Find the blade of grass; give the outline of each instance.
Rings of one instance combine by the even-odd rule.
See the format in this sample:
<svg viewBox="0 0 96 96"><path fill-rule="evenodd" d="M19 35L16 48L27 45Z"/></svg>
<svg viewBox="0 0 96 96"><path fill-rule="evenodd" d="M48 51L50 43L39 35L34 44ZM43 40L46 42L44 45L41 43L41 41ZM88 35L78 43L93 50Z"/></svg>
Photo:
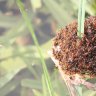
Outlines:
<svg viewBox="0 0 96 96"><path fill-rule="evenodd" d="M32 27L31 20L29 19L27 14L24 8L24 6L22 2L20 1L22 0L17 0L17 4L25 21L26 24L31 34L35 44L37 47L38 53L39 53L42 64L43 69L44 73L44 76L47 84L48 90L50 94L50 96L54 96L54 94L51 82L48 72L46 66L43 55L42 54L41 50L39 46L39 43L38 42L35 34Z"/></svg>
<svg viewBox="0 0 96 96"><path fill-rule="evenodd" d="M84 28L85 14L85 10L86 0L79 0L79 4L78 13L78 32L77 33L78 37L82 38L84 34ZM82 96L82 88L79 86L76 87L75 85L75 87L77 92L78 96Z"/></svg>
<svg viewBox="0 0 96 96"><path fill-rule="evenodd" d="M46 89L46 84L45 79L43 74L42 76L42 82L43 92L43 96L48 96L47 87Z"/></svg>
<svg viewBox="0 0 96 96"><path fill-rule="evenodd" d="M6 85L6 83L7 85L9 81L13 79L15 75L20 71L18 70L14 70L16 71L13 71L9 73L3 77L0 77L0 89Z"/></svg>
<svg viewBox="0 0 96 96"><path fill-rule="evenodd" d="M35 89L41 90L42 88L42 86L41 81L29 79L23 79L21 82L21 86L26 88Z"/></svg>
<svg viewBox="0 0 96 96"><path fill-rule="evenodd" d="M79 4L78 13L78 32L77 33L78 37L82 38L82 37L84 34L84 28L85 14L85 6L86 0L79 0ZM79 96L82 96L82 90L80 89L83 89L79 86L77 87L75 86Z"/></svg>
<svg viewBox="0 0 96 96"><path fill-rule="evenodd" d="M89 1L88 3L89 0L87 0L86 5L86 12L89 14L94 16L95 14L95 10L92 10L92 5L91 5ZM74 7L75 5L76 11L79 5L78 0L71 0L73 4ZM93 0L92 1L90 0L92 2ZM94 4L95 4L95 3L94 2Z"/></svg>
<svg viewBox="0 0 96 96"><path fill-rule="evenodd" d="M79 0L79 4L78 15L78 32L77 33L78 37L82 38L82 37L84 33L84 27L85 15L85 6L86 0Z"/></svg>
<svg viewBox="0 0 96 96"><path fill-rule="evenodd" d="M7 94L8 94L14 90L15 90L15 88L19 85L20 81L19 79L19 81L15 80L13 80L11 81L1 88L0 89L0 96L7 96Z"/></svg>

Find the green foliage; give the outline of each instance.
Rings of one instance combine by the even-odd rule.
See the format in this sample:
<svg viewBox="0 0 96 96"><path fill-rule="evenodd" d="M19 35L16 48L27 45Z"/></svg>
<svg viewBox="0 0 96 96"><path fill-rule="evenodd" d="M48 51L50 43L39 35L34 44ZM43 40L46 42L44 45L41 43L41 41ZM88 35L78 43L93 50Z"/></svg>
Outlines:
<svg viewBox="0 0 96 96"><path fill-rule="evenodd" d="M55 30L57 30L57 26L62 27L71 22L72 20L77 19L77 13L78 7L79 5L78 0L42 0L42 2L38 2L42 4L41 8L37 9L34 12L31 5L31 0L21 0L21 1L13 0L0 0L0 29L4 28L2 36L1 34L0 37L0 44L2 47L0 46L0 96L11 96L11 93L18 91L17 93L20 93L19 96L29 96L30 93L33 96L51 96L49 95L58 96L69 96L69 94L66 86L59 74L57 69L55 70L51 70L53 69L52 64L49 59L47 52L51 47L52 49L52 40L50 40L48 33L46 35L46 31L41 30L42 26L45 25L45 22L49 23L55 20L56 20L56 25L57 23ZM16 41L19 37L23 37L27 35L28 33L30 36L30 32L34 40L36 45L32 44L28 45L19 45ZM95 15L96 13L96 0L88 0L86 3L86 13L89 15ZM82 86L80 90L80 88L78 88L78 92L83 94L83 96L95 96L96 92L94 91L89 90ZM36 19L40 21L34 24L38 11L48 15L48 19L44 20L44 24L43 24L41 19ZM38 32L42 37L41 41L43 40L44 42L43 38L48 38L46 41L39 45L37 39L38 39L38 35L35 36L34 32L36 32L33 30L39 30ZM45 66L45 64L44 58L48 62ZM96 81L95 79L90 79L91 82ZM19 8L17 7L16 1L17 1L19 6ZM20 8L21 9L21 13L20 14L19 9ZM26 42L25 38L22 41ZM47 70L47 66L49 67L48 72ZM25 7L21 4L24 3ZM1 5L3 5L3 6L1 9ZM43 63L41 67L41 62ZM14 94L16 95L18 96L18 94ZM22 17L21 15L22 12ZM1 29L0 32L2 31ZM42 71L43 68L43 73ZM20 89L17 88L19 87ZM50 90L50 94L49 93Z"/></svg>
<svg viewBox="0 0 96 96"><path fill-rule="evenodd" d="M85 10L86 0L78 0L81 2L79 2L78 15L78 32L77 34L81 39L84 34L84 27L85 15Z"/></svg>
<svg viewBox="0 0 96 96"><path fill-rule="evenodd" d="M28 28L31 34L35 44L37 48L38 52L40 56L40 58L42 65L44 73L44 75L48 88L50 95L51 96L55 96L52 94L54 94L53 90L50 79L49 74L47 70L46 66L43 55L42 54L41 50L39 46L39 44L36 37L32 27L31 20L29 19L28 18L26 11L24 10L24 6L22 2L19 0L17 2L17 3L19 7L23 17Z"/></svg>
<svg viewBox="0 0 96 96"><path fill-rule="evenodd" d="M36 80L27 79L23 79L21 82L22 87L24 87L34 89L42 89L42 86L40 81Z"/></svg>
<svg viewBox="0 0 96 96"><path fill-rule="evenodd" d="M4 86L5 87L0 88L0 94L1 96L5 96L11 92L11 91L15 90L15 89L20 83L20 81L17 82L17 80L13 80L15 81L11 81Z"/></svg>
<svg viewBox="0 0 96 96"><path fill-rule="evenodd" d="M44 3L49 10L51 12L54 18L56 19L58 22L59 23L59 26L63 27L65 24L68 24L68 22L69 22L73 20L73 18L69 14L67 11L65 11L66 8L64 8L66 6L66 3L65 2L69 3L70 2L71 3L71 1L70 0L69 1L68 0L65 0L63 1L63 0L61 0L61 2L60 2L62 4L61 7L60 7L59 3L56 0L43 0ZM68 11L71 9L68 9ZM66 17L64 18L64 17ZM51 6L51 7L50 7ZM68 7L67 7L68 8ZM69 8L70 8L70 7ZM72 7L71 7L72 8ZM67 17L67 18L66 18Z"/></svg>

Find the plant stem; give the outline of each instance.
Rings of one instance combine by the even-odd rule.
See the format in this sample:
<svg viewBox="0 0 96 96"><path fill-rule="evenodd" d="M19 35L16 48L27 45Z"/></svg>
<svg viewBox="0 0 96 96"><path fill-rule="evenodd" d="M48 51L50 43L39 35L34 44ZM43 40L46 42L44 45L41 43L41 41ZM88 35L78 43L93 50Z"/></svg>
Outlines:
<svg viewBox="0 0 96 96"><path fill-rule="evenodd" d="M24 5L21 0L17 0L17 4L19 8L23 18L25 21L26 25L28 28L31 34L35 44L37 48L38 52L40 56L40 58L42 65L44 73L44 75L48 89L50 96L55 96L54 93L53 89L50 78L46 65L42 52L37 39L33 29L32 26L31 21L27 14L25 10Z"/></svg>
<svg viewBox="0 0 96 96"><path fill-rule="evenodd" d="M82 38L84 34L84 28L85 14L85 10L86 0L79 0L79 4L78 13L78 32L77 33L78 37Z"/></svg>

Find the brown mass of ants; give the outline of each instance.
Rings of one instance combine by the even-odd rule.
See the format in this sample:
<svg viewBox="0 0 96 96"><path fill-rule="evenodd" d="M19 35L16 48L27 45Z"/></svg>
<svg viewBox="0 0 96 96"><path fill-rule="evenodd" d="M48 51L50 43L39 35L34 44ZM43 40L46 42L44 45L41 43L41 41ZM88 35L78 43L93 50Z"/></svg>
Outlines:
<svg viewBox="0 0 96 96"><path fill-rule="evenodd" d="M59 64L64 72L69 75L78 74L82 76L87 76L87 75L91 77L95 77L96 75L96 16L92 16L90 17L85 20L84 27L84 34L82 38L79 38L77 35L77 21L75 21L67 26L63 29L60 30L54 39L53 44L54 48L53 46L53 51L52 51L55 58L55 59L59 60Z"/></svg>

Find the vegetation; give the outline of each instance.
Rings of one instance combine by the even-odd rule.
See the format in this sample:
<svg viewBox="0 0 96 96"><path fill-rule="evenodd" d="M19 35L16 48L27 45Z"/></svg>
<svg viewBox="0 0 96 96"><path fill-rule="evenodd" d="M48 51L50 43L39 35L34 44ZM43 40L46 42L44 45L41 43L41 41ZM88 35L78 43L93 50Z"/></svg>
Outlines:
<svg viewBox="0 0 96 96"><path fill-rule="evenodd" d="M62 79L58 72L58 70L54 67L54 63L49 58L47 52L51 47L52 40L50 40L54 37L56 30L63 27L69 23L74 20L77 20L78 8L78 0L1 0L0 3L0 61L1 59L0 66L0 96L69 96L69 94L65 84ZM86 11L85 16L96 15L96 0L87 0L86 3ZM95 96L96 92L94 91L89 90L82 86L78 88L79 92L83 91L83 96ZM96 82L94 77L94 79L86 79L91 82Z"/></svg>

